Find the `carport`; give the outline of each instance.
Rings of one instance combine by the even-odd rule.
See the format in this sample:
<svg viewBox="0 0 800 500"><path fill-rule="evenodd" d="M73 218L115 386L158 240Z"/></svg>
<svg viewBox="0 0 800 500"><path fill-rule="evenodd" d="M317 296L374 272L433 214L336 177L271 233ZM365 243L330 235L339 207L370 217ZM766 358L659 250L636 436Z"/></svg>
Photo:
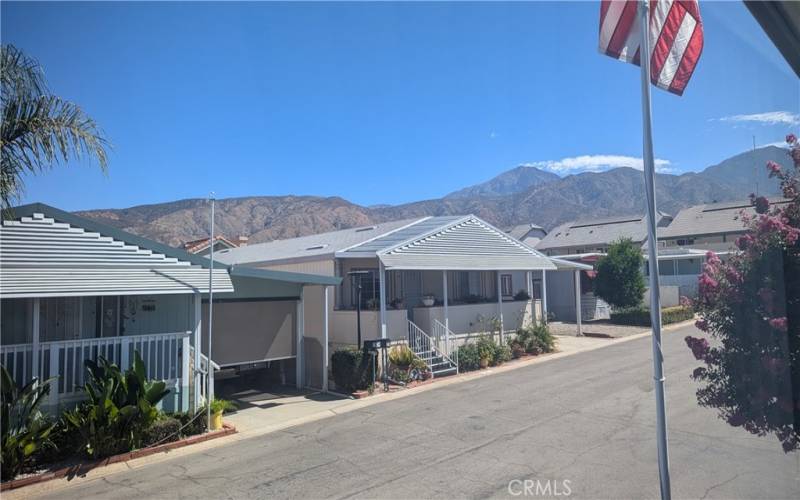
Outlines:
<svg viewBox="0 0 800 500"><path fill-rule="evenodd" d="M227 374L240 374L251 369L262 368L279 369L282 382L293 383L297 389L315 389L327 392L328 356L328 312L329 287L338 285L341 279L336 277L270 270L231 265L228 269L235 291L214 298L211 361L215 371L223 370ZM209 303L207 297L195 311L198 327L194 333L201 337L202 353L196 357L196 385L199 391L207 364L208 342L206 327ZM317 313L317 311L306 311L306 290L310 287L321 288L325 307L317 307L320 318L321 331L307 332L304 317ZM214 396L213 378L208 393Z"/></svg>

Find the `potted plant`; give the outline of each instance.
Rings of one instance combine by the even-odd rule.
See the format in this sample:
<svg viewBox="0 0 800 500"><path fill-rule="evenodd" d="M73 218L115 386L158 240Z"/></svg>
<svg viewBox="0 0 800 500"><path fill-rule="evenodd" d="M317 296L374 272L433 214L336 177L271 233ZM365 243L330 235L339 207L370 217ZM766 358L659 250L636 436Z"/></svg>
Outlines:
<svg viewBox="0 0 800 500"><path fill-rule="evenodd" d="M222 416L225 411L229 411L237 409L237 406L232 402L227 400L215 398L210 404L211 412L211 425L210 430L218 430L222 428Z"/></svg>
<svg viewBox="0 0 800 500"><path fill-rule="evenodd" d="M402 298L395 298L390 302L390 306L394 309L398 310L404 308L404 299Z"/></svg>
<svg viewBox="0 0 800 500"><path fill-rule="evenodd" d="M434 305L435 301L435 296L429 294L427 295L422 296L422 304L426 307L430 307Z"/></svg>

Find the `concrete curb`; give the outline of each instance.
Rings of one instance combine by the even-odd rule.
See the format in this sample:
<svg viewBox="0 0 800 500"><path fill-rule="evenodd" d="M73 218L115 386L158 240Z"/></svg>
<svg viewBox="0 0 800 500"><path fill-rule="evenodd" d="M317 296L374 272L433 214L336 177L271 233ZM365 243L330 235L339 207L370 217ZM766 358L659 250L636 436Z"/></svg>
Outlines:
<svg viewBox="0 0 800 500"><path fill-rule="evenodd" d="M203 434L192 436L179 440L116 455L99 460L80 464L5 482L0 485L0 491L7 491L56 479L83 475L94 469L117 463L125 462L159 453L164 453L171 450L227 436L237 432L235 426L228 424L224 424L223 429Z"/></svg>

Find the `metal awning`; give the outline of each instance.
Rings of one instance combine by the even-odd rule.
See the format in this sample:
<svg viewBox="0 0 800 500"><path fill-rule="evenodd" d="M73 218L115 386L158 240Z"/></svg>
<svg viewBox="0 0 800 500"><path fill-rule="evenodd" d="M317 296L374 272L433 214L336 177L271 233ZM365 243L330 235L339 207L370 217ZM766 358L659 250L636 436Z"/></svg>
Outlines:
<svg viewBox="0 0 800 500"><path fill-rule="evenodd" d="M208 270L201 265L133 243L130 239L143 240L116 230L113 235L85 229L92 224L81 224L82 218L72 215L63 218L64 213L43 205L36 205L37 211L30 211L28 206L13 210L16 219L5 220L0 228L0 298L34 297L157 294L174 294L208 292ZM214 292L233 292L233 287L227 269L222 266L214 272Z"/></svg>
<svg viewBox="0 0 800 500"><path fill-rule="evenodd" d="M436 229L426 234L394 245L376 254L387 270L484 270L488 271L509 270L555 270L556 266L545 256L474 216L469 216L454 221L450 224Z"/></svg>

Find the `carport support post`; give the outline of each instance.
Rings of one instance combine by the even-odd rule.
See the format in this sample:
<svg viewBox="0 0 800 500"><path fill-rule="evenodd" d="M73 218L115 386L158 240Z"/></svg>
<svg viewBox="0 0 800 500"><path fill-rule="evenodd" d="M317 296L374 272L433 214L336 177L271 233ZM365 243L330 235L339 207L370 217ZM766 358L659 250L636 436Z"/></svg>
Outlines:
<svg viewBox="0 0 800 500"><path fill-rule="evenodd" d="M322 389L326 394L328 391L328 379L329 357L329 291L330 287L324 285L323 322L323 344L322 349L323 353L322 374Z"/></svg>
<svg viewBox="0 0 800 500"><path fill-rule="evenodd" d="M194 327L193 331L194 355L194 386L193 409L196 413L200 405L202 378L201 365L201 348L202 342L201 338L202 322L202 299L200 293L195 293L193 298L194 306Z"/></svg>
<svg viewBox="0 0 800 500"><path fill-rule="evenodd" d="M380 277L379 275L380 311L381 333L381 338L387 338L386 309L386 273L384 265L380 260L379 262L379 269Z"/></svg>
<svg viewBox="0 0 800 500"><path fill-rule="evenodd" d="M500 329L499 336L501 345L505 344L504 343L504 325L502 307L502 292L501 273L499 270L496 272L497 276L497 285L498 307L499 329Z"/></svg>
<svg viewBox="0 0 800 500"><path fill-rule="evenodd" d="M581 309L581 298L580 300L581 293L580 276L581 270L574 270L574 278L576 315L577 331L577 336L582 336Z"/></svg>
<svg viewBox="0 0 800 500"><path fill-rule="evenodd" d="M303 350L304 328L304 302L305 288L301 284L300 291L300 297L297 303L297 308L296 312L297 322L296 331L297 329L296 344L296 355L295 359L296 363L296 389L302 389L303 385L302 377L303 373Z"/></svg>
<svg viewBox="0 0 800 500"><path fill-rule="evenodd" d="M40 375L40 307L40 297L33 298L32 325L32 379L37 379L37 385L41 384ZM23 386L26 381L24 380L25 374L23 372ZM51 357L54 353L58 354L55 350L51 352ZM59 375L56 373L51 373L51 376Z"/></svg>

